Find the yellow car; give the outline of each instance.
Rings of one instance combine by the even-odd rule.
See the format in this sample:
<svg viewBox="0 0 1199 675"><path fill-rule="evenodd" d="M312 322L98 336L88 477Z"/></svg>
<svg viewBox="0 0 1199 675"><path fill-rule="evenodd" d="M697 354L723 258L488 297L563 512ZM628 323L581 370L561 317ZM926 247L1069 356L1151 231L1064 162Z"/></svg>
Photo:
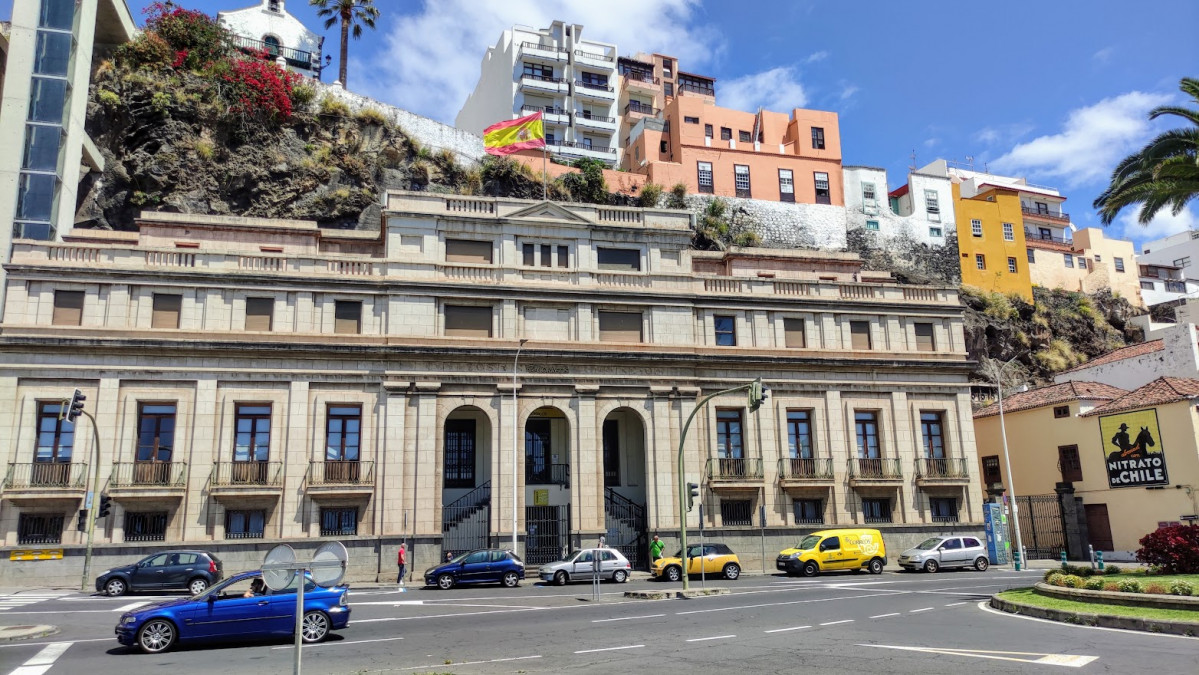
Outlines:
<svg viewBox="0 0 1199 675"><path fill-rule="evenodd" d="M688 572L692 575L706 574L711 575L720 575L732 581L739 577L741 570L739 558L727 545L716 543L706 543L701 545L688 546ZM654 562L651 568L651 572L655 578L660 580L679 581L682 577L681 549L675 556L662 558Z"/></svg>

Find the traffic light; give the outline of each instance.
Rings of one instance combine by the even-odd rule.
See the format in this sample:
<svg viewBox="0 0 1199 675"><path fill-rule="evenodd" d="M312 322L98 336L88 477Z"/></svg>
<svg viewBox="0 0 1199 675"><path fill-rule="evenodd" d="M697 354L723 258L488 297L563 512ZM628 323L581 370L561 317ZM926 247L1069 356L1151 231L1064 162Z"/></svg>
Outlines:
<svg viewBox="0 0 1199 675"><path fill-rule="evenodd" d="M749 410L753 412L757 411L769 396L769 389L761 384L761 378L757 378L752 384L749 391Z"/></svg>
<svg viewBox="0 0 1199 675"><path fill-rule="evenodd" d="M66 411L66 420L73 423L82 414L86 397L79 389L75 389Z"/></svg>
<svg viewBox="0 0 1199 675"><path fill-rule="evenodd" d="M87 528L88 509L80 509L78 514L77 527L78 531L85 532Z"/></svg>
<svg viewBox="0 0 1199 675"><path fill-rule="evenodd" d="M688 506L687 510L690 511L693 509L695 500L699 497L699 485L695 483L688 483Z"/></svg>
<svg viewBox="0 0 1199 675"><path fill-rule="evenodd" d="M105 494L101 494L100 497L96 516L97 520L104 518L110 515L111 501L111 497Z"/></svg>

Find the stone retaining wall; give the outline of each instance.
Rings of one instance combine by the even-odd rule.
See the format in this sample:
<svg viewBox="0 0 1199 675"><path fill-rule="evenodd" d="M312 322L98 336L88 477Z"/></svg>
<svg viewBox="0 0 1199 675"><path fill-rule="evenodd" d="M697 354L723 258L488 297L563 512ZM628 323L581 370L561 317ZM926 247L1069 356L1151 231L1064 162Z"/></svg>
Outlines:
<svg viewBox="0 0 1199 675"><path fill-rule="evenodd" d="M1199 611L1199 597L1128 593L1059 587L1044 583L1037 583L1034 588L1040 594L1081 602L1162 609L1175 609Z"/></svg>
<svg viewBox="0 0 1199 675"><path fill-rule="evenodd" d="M1001 611L1026 616L1080 625L1190 636L1199 635L1199 621L1167 621L1100 614L1083 613L1038 607L1014 602L993 596L990 601L990 606Z"/></svg>

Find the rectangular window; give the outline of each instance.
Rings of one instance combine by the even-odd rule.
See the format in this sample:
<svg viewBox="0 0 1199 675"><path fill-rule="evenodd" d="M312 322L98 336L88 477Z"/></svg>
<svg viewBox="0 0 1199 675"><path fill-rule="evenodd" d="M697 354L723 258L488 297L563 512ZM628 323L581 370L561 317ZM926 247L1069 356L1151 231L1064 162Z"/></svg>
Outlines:
<svg viewBox="0 0 1199 675"><path fill-rule="evenodd" d="M1119 273L1125 273L1125 267L1123 258L1117 257L1113 257L1115 269Z"/></svg>
<svg viewBox="0 0 1199 675"><path fill-rule="evenodd" d="M787 318L783 320L784 328L784 343L786 348L806 348L805 320L797 318Z"/></svg>
<svg viewBox="0 0 1199 675"><path fill-rule="evenodd" d="M1017 259L1014 257L1007 257L1008 267L1008 271L1013 274L1017 273Z"/></svg>
<svg viewBox="0 0 1199 675"><path fill-rule="evenodd" d="M930 497L929 501L930 513L932 522L937 523L954 523L958 522L958 504L956 498L948 497Z"/></svg>
<svg viewBox="0 0 1199 675"><path fill-rule="evenodd" d="M361 406L357 405L332 404L327 406L326 423L325 462L358 462L361 442ZM326 466L326 480L335 479L346 479L350 476L330 476L329 466Z"/></svg>
<svg viewBox="0 0 1199 675"><path fill-rule="evenodd" d="M445 424L445 437L444 446L445 463L444 484L445 488L475 488L476 440L476 421L472 419L450 419Z"/></svg>
<svg viewBox="0 0 1199 675"><path fill-rule="evenodd" d="M824 129L820 127L811 127L812 148L821 150L825 149L825 136Z"/></svg>
<svg viewBox="0 0 1199 675"><path fill-rule="evenodd" d="M493 260L493 242L456 239L446 239L446 261L479 264L491 264Z"/></svg>
<svg viewBox="0 0 1199 675"><path fill-rule="evenodd" d="M704 124L704 136L709 139L713 138L714 130L713 125L709 124Z"/></svg>
<svg viewBox="0 0 1199 675"><path fill-rule="evenodd" d="M931 323L915 323L914 328L917 351L926 352L931 352L936 351L934 332L934 325Z"/></svg>
<svg viewBox="0 0 1199 675"><path fill-rule="evenodd" d="M1031 248L1026 248L1026 254L1027 262L1031 264L1035 264L1035 250Z"/></svg>
<svg viewBox="0 0 1199 675"><path fill-rule="evenodd" d="M552 246L547 244L542 244L540 247L540 267L552 267Z"/></svg>
<svg viewBox="0 0 1199 675"><path fill-rule="evenodd" d="M1185 257L1173 260L1173 266L1180 268L1185 268L1190 266L1191 262L1189 255L1188 257ZM1095 258L1098 259L1098 256Z"/></svg>
<svg viewBox="0 0 1199 675"><path fill-rule="evenodd" d="M533 267L536 263L536 245L527 243L522 245L522 265L528 267Z"/></svg>
<svg viewBox="0 0 1199 675"><path fill-rule="evenodd" d="M971 222L972 235L975 237L982 237L983 232L982 229L982 224L981 220L977 219L972 219Z"/></svg>
<svg viewBox="0 0 1199 675"><path fill-rule="evenodd" d="M257 539L265 537L265 510L227 510L225 516L225 539Z"/></svg>
<svg viewBox="0 0 1199 675"><path fill-rule="evenodd" d="M1002 474L998 455L985 456L981 459L984 483L986 485L998 484L1002 483Z"/></svg>
<svg viewBox="0 0 1199 675"><path fill-rule="evenodd" d="M136 462L171 462L173 454L174 437L176 421L176 405L172 403L138 403L138 429ZM163 480L168 477L163 475Z"/></svg>
<svg viewBox="0 0 1199 675"><path fill-rule="evenodd" d="M473 306L445 305L444 310L444 332L445 336L480 338L490 338L493 334L493 309L489 306Z"/></svg>
<svg viewBox="0 0 1199 675"><path fill-rule="evenodd" d="M1077 259L1078 268L1083 269L1087 269L1087 259L1083 257L1079 256Z"/></svg>
<svg viewBox="0 0 1199 675"><path fill-rule="evenodd" d="M816 201L817 204L831 204L831 196L828 173L823 172L814 172L814 182Z"/></svg>
<svg viewBox="0 0 1199 675"><path fill-rule="evenodd" d="M246 298L246 311L244 328L246 331L267 332L271 331L273 327L273 316L274 298Z"/></svg>
<svg viewBox="0 0 1199 675"><path fill-rule="evenodd" d="M738 133L738 138L739 142L743 142L747 143L752 141L752 136L749 131L739 130Z"/></svg>
<svg viewBox="0 0 1199 675"><path fill-rule="evenodd" d="M1055 406L1053 410L1054 416L1055 419L1064 418L1070 417L1070 409L1069 405L1064 405L1062 406Z"/></svg>
<svg viewBox="0 0 1199 675"><path fill-rule="evenodd" d="M865 523L887 523L892 522L891 502L889 498L864 498L862 501L863 518Z"/></svg>
<svg viewBox="0 0 1199 675"><path fill-rule="evenodd" d="M534 79L548 81L553 80L553 70L552 66L532 63L523 63L522 76Z"/></svg>
<svg viewBox="0 0 1199 675"><path fill-rule="evenodd" d="M943 416L942 412L927 412L921 411L920 416L921 432L923 441L924 457L930 459L945 459Z"/></svg>
<svg viewBox="0 0 1199 675"><path fill-rule="evenodd" d="M60 514L42 514L20 513L18 521L18 545L30 545L61 544L65 517Z"/></svg>
<svg viewBox="0 0 1199 675"><path fill-rule="evenodd" d="M642 342L642 314L635 312L598 311L599 338L600 342L627 342L638 343Z"/></svg>
<svg viewBox="0 0 1199 675"><path fill-rule="evenodd" d="M875 220L866 220L866 229L872 231L880 231L880 226L879 221Z"/></svg>
<svg viewBox="0 0 1199 675"><path fill-rule="evenodd" d="M1064 264L1066 268L1074 268L1074 258L1072 254L1063 254Z"/></svg>
<svg viewBox="0 0 1199 675"><path fill-rule="evenodd" d="M1052 231L1049 228L1041 227L1038 230L1038 235L1041 240L1052 241L1053 239Z"/></svg>
<svg viewBox="0 0 1199 675"><path fill-rule="evenodd" d="M52 325L59 325L79 326L82 322L82 312L85 292L81 291L56 290L54 293L53 306Z"/></svg>
<svg viewBox="0 0 1199 675"><path fill-rule="evenodd" d="M717 457L723 459L743 459L742 434L742 416L740 410L718 410L716 414L717 420Z"/></svg>
<svg viewBox="0 0 1199 675"><path fill-rule="evenodd" d="M863 201L867 205L874 205L876 198L875 186L873 183L865 182L861 184Z"/></svg>
<svg viewBox="0 0 1199 675"><path fill-rule="evenodd" d="M604 487L616 487L621 485L620 461L621 457L620 446L620 426L618 421L614 419L609 419L604 421L602 428Z"/></svg>
<svg viewBox="0 0 1199 675"><path fill-rule="evenodd" d="M851 348L855 350L868 350L872 349L872 342L870 326L870 322L866 321L850 321Z"/></svg>
<svg viewBox="0 0 1199 675"><path fill-rule="evenodd" d="M792 170L786 169L779 169L779 179L780 201L785 202L795 202L793 174Z"/></svg>
<svg viewBox="0 0 1199 675"><path fill-rule="evenodd" d="M1003 236L1005 241L1014 241L1014 229L1012 223L1002 223L1003 232Z"/></svg>
<svg viewBox="0 0 1199 675"><path fill-rule="evenodd" d="M343 536L356 536L358 532L358 507L339 507L335 508L321 508L321 527L320 536L332 537Z"/></svg>
<svg viewBox="0 0 1199 675"><path fill-rule="evenodd" d="M939 203L939 198L938 193L934 190L925 190L924 195L926 207L926 212L929 214L940 214Z"/></svg>
<svg viewBox="0 0 1199 675"><path fill-rule="evenodd" d="M597 262L600 270L625 272L640 271L640 251L636 249L626 249L598 247L597 252Z"/></svg>
<svg viewBox="0 0 1199 675"><path fill-rule="evenodd" d="M335 311L334 332L338 334L359 334L361 330L362 301L335 301Z"/></svg>
<svg viewBox="0 0 1199 675"><path fill-rule="evenodd" d="M855 431L857 442L857 458L862 459L877 459L881 458L879 442L877 413L872 411L855 411Z"/></svg>
<svg viewBox="0 0 1199 675"><path fill-rule="evenodd" d="M985 254L975 254L975 260L977 269L982 270L986 270Z"/></svg>
<svg viewBox="0 0 1199 675"><path fill-rule="evenodd" d="M567 246L561 245L557 247L557 267L562 268L567 268L569 265L569 247Z"/></svg>
<svg viewBox="0 0 1199 675"><path fill-rule="evenodd" d="M1165 281L1165 289L1167 292L1184 293L1186 292L1186 287L1185 282L1179 281ZM1153 290L1153 282L1148 282L1150 286L1149 290Z"/></svg>
<svg viewBox="0 0 1199 675"><path fill-rule="evenodd" d="M720 503L721 513L721 521L723 526L739 526L744 527L753 525L753 519L752 500L742 500L722 499Z"/></svg>
<svg viewBox="0 0 1199 675"><path fill-rule="evenodd" d="M737 197L747 198L751 197L750 185L750 178L749 167L746 165L734 165L735 183L735 191Z"/></svg>
<svg viewBox="0 0 1199 675"><path fill-rule="evenodd" d="M1151 281L1141 281L1140 286L1142 290L1149 290L1151 291L1155 289L1155 283ZM1170 291L1169 282L1166 283L1167 291Z"/></svg>
<svg viewBox="0 0 1199 675"><path fill-rule="evenodd" d="M168 512L126 512L124 522L124 542L165 541L168 518Z"/></svg>
<svg viewBox="0 0 1199 675"><path fill-rule="evenodd" d="M712 165L710 162L697 162L698 182L699 193L713 193L714 189Z"/></svg>
<svg viewBox="0 0 1199 675"><path fill-rule="evenodd" d="M269 404L239 404L235 404L235 442L233 462L265 462L269 460L272 409Z"/></svg>
<svg viewBox="0 0 1199 675"><path fill-rule="evenodd" d="M182 296L177 294L164 294L154 293L152 301L152 328L159 329L178 329L180 325L180 319Z"/></svg>
<svg viewBox="0 0 1199 675"><path fill-rule="evenodd" d="M793 508L795 524L824 524L824 507L823 500L819 499L793 499Z"/></svg>
<svg viewBox="0 0 1199 675"><path fill-rule="evenodd" d="M1063 482L1079 482L1083 480L1081 464L1077 445L1058 446L1058 462Z"/></svg>
<svg viewBox="0 0 1199 675"><path fill-rule="evenodd" d="M721 127L720 132L720 136L721 140L732 140L732 132L731 128Z"/></svg>
<svg viewBox="0 0 1199 675"><path fill-rule="evenodd" d="M38 433L34 459L35 463L70 463L72 457L74 437L74 424L64 418L59 419L63 406L62 402L38 402Z"/></svg>
<svg viewBox="0 0 1199 675"><path fill-rule="evenodd" d="M674 84L670 82L663 82L664 90L664 96L674 96Z"/></svg>
<svg viewBox="0 0 1199 675"><path fill-rule="evenodd" d="M737 342L736 337L736 322L734 316L714 316L715 342L717 346L736 346Z"/></svg>
<svg viewBox="0 0 1199 675"><path fill-rule="evenodd" d="M812 437L811 410L787 410L787 417L788 443L789 459L810 459L814 457L814 451Z"/></svg>
<svg viewBox="0 0 1199 675"><path fill-rule="evenodd" d="M684 122L690 124L699 124L699 118L692 116L684 116Z"/></svg>
<svg viewBox="0 0 1199 675"><path fill-rule="evenodd" d="M939 238L943 236L943 231L941 227L929 227L929 236L933 238Z"/></svg>

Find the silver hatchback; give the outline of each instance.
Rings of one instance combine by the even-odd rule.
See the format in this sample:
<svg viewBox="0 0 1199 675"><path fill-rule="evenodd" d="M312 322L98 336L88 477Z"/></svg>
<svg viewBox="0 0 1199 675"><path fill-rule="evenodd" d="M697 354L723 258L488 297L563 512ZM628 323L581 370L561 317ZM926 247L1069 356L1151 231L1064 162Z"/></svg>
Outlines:
<svg viewBox="0 0 1199 675"><path fill-rule="evenodd" d="M985 571L989 566L988 554L984 544L977 537L963 536L941 536L927 539L916 547L903 551L898 560L898 564L907 571L919 569L932 573L944 568L966 568L971 567L979 571Z"/></svg>
<svg viewBox="0 0 1199 675"><path fill-rule="evenodd" d="M541 565L538 576L544 581L562 585L572 581L589 581L593 579L596 561L599 563L599 575L601 579L622 583L628 580L631 570L631 563L617 550L610 548L593 548L579 550L568 555L563 560Z"/></svg>

